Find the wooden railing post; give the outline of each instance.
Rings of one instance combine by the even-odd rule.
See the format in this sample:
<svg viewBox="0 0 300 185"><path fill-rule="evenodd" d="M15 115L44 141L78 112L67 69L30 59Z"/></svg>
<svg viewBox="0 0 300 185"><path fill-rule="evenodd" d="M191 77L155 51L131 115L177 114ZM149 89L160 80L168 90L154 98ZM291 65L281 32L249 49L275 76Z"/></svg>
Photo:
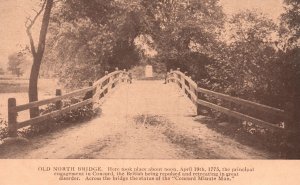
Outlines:
<svg viewBox="0 0 300 185"><path fill-rule="evenodd" d="M111 79L109 78L107 78L106 82L107 80L107 84L109 84ZM107 76L109 74L108 71L105 71L105 76ZM109 89L108 87L106 91L104 94L108 93Z"/></svg>
<svg viewBox="0 0 300 185"><path fill-rule="evenodd" d="M202 96L201 91L200 93L197 89L199 88L199 84L197 83L196 91L197 99L198 101L198 99L202 99ZM197 115L201 115L201 106L198 102L196 105L197 113Z"/></svg>
<svg viewBox="0 0 300 185"><path fill-rule="evenodd" d="M165 83L166 85L169 81L168 79L169 77L169 73L168 71L165 77Z"/></svg>
<svg viewBox="0 0 300 185"><path fill-rule="evenodd" d="M180 86L182 89L181 78L182 80L181 75L177 76L179 75L176 75L178 80L180 82ZM178 69L176 70L180 72L180 68L176 68ZM180 79L178 79L179 77Z"/></svg>
<svg viewBox="0 0 300 185"><path fill-rule="evenodd" d="M96 89L94 89L90 91L91 93L91 97L92 99L96 91ZM93 82L91 80L89 83L89 87L92 87L93 86Z"/></svg>
<svg viewBox="0 0 300 185"><path fill-rule="evenodd" d="M183 94L185 94L185 90L186 86L185 83L185 79L183 75L181 73L180 75L180 82ZM180 71L180 68L178 68L178 71Z"/></svg>
<svg viewBox="0 0 300 185"><path fill-rule="evenodd" d="M96 93L96 89L94 89L88 92L87 91L89 98L94 98L94 95ZM93 82L89 82L89 87L92 87L93 86ZM92 109L94 105L94 101L91 103ZM89 93L91 93L89 94ZM93 99L94 100L94 99Z"/></svg>
<svg viewBox="0 0 300 185"><path fill-rule="evenodd" d="M122 73L118 73L117 76L117 81L114 82L114 87L118 85L116 84L118 84ZM119 68L117 67L116 66L115 71L119 71Z"/></svg>
<svg viewBox="0 0 300 185"><path fill-rule="evenodd" d="M130 75L128 71L126 69L125 73L126 71L125 75L126 77L124 81L124 82L129 83L130 83Z"/></svg>
<svg viewBox="0 0 300 185"><path fill-rule="evenodd" d="M108 85L107 92L108 94L111 90L113 85L111 82L113 81L113 77L115 76L110 75L110 77L108 79Z"/></svg>
<svg viewBox="0 0 300 185"><path fill-rule="evenodd" d="M170 77L173 77L174 74L172 73L173 71L173 69L170 69ZM174 82L173 78L172 80L169 80L169 82Z"/></svg>
<svg viewBox="0 0 300 185"><path fill-rule="evenodd" d="M124 80L126 73L126 69L123 69L123 72L121 74L121 81L122 83L125 82L125 78Z"/></svg>
<svg viewBox="0 0 300 185"><path fill-rule="evenodd" d="M17 113L15 109L16 105L16 99L14 98L9 98L8 101L8 133L9 137L17 137L17 132L18 128L17 123Z"/></svg>
<svg viewBox="0 0 300 185"><path fill-rule="evenodd" d="M62 109L62 105L63 107L62 102L60 99L59 101L58 101L54 104L56 104L56 109L58 110ZM60 89L56 89L56 96L61 96L62 94L62 90Z"/></svg>

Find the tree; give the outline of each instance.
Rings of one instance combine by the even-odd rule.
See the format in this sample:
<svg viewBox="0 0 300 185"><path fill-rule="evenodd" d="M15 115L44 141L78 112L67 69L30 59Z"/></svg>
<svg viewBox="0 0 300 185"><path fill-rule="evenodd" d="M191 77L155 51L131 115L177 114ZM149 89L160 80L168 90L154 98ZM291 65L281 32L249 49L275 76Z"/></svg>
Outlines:
<svg viewBox="0 0 300 185"><path fill-rule="evenodd" d="M156 45L156 49L158 52L158 58L166 64L168 69L180 67L182 70L186 70L193 74L194 77L198 80L207 77L205 67L210 61L218 45L218 36L224 23L224 14L218 0L199 1L193 0L156 0L152 1L148 0L143 0L142 3L145 9L148 20L152 22L151 32L150 34ZM196 45L199 49L194 50L192 47Z"/></svg>
<svg viewBox="0 0 300 185"><path fill-rule="evenodd" d="M281 38L281 43L279 43L280 55L280 60L282 61L281 80L284 85L285 94L284 94L287 98L287 102L290 102L291 106L289 110L293 112L293 118L298 131L300 126L300 65L300 10L299 12L300 6L300 1L296 0L284 0L285 7L285 11L281 17L281 30L280 34Z"/></svg>
<svg viewBox="0 0 300 185"><path fill-rule="evenodd" d="M222 81L224 81L226 75L229 87L226 87L228 91L235 92L234 95L272 105L277 107L276 102L273 101L274 96L278 96L278 89L276 86L276 80L279 68L277 57L277 52L275 46L276 41L275 36L277 33L277 26L273 21L262 14L261 13L247 10L235 14L228 22L229 31L228 36L230 43L223 54L224 58L220 60L218 60L222 71L217 71L221 74L218 78Z"/></svg>
<svg viewBox="0 0 300 185"><path fill-rule="evenodd" d="M300 10L299 12L300 6L300 1L298 0L284 0L285 8L285 12L282 14L281 18L281 22L282 26L287 28L281 34L282 38L284 35L284 34L288 35L288 38L287 43L291 49L291 47L299 47L300 42L299 37L300 39Z"/></svg>
<svg viewBox="0 0 300 185"><path fill-rule="evenodd" d="M7 70L11 72L13 74L18 76L19 77L23 75L25 68L26 70L26 64L27 66L28 62L26 58L25 53L20 52L16 52L8 56L8 66Z"/></svg>
<svg viewBox="0 0 300 185"><path fill-rule="evenodd" d="M33 59L33 62L30 75L29 84L29 90L28 94L29 98L29 102L37 101L38 99L38 89L37 87L40 68L42 61L45 49L47 32L50 19L51 10L53 6L53 0L44 0L42 7L37 13L35 17L32 19L28 18L26 24L26 31L30 41L31 51ZM38 43L37 48L36 48L33 37L31 31L32 28L39 16L44 10L44 15L43 15L41 28L40 30ZM30 118L35 117L39 115L39 111L38 108L33 108L31 109L30 110Z"/></svg>
<svg viewBox="0 0 300 185"><path fill-rule="evenodd" d="M55 7L52 12L51 22L49 26L49 33L48 41L45 53L45 61L42 66L44 68L55 66L52 70L56 71L59 78L67 87L72 88L82 87L89 81L95 80L104 75L105 71L113 70L115 67L124 68L129 68L139 62L139 52L136 48L134 41L146 26L143 26L143 16L139 16L140 12L139 8L134 9L134 0L130 1L93 0L85 1L69 0L62 2Z"/></svg>

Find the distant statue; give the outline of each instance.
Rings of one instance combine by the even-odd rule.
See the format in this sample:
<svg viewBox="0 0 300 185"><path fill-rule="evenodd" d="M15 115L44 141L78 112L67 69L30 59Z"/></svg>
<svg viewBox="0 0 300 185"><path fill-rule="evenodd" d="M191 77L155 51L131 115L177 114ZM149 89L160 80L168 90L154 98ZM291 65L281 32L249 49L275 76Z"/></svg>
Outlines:
<svg viewBox="0 0 300 185"><path fill-rule="evenodd" d="M153 76L153 67L150 65L146 65L145 70L145 77L148 78L152 78Z"/></svg>

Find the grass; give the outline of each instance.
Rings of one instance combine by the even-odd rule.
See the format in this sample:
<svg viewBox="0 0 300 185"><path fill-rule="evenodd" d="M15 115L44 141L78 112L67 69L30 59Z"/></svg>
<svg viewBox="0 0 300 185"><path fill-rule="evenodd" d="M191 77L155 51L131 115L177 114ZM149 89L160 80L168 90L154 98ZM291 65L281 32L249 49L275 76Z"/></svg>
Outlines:
<svg viewBox="0 0 300 185"><path fill-rule="evenodd" d="M274 158L295 159L299 159L299 144L294 142L295 138L285 138L284 133L263 128L249 122L245 122L241 123L242 122L236 119L232 119L228 122L223 122L217 119L212 119L207 121L203 120L200 122L203 123L209 128L217 132L227 136L244 145L250 146L260 150L267 150L277 155L278 156ZM222 123L228 123L223 125Z"/></svg>

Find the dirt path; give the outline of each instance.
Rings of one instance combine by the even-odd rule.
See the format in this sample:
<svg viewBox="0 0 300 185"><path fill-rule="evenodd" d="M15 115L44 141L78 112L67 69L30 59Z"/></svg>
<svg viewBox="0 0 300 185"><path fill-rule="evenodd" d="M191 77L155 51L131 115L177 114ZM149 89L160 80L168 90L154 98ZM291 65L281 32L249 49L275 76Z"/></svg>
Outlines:
<svg viewBox="0 0 300 185"><path fill-rule="evenodd" d="M264 151L259 151L241 144L229 138L209 129L203 124L194 120L195 109L191 103L187 98L180 94L179 89L170 84L166 85L161 81L136 81L132 84L124 85L111 94L109 98L101 105L103 111L101 116L87 123L71 127L58 132L32 139L28 145L11 147L5 152L0 152L0 158L120 158L139 159L143 158L148 159L202 159L260 159L271 158L271 155Z"/></svg>

